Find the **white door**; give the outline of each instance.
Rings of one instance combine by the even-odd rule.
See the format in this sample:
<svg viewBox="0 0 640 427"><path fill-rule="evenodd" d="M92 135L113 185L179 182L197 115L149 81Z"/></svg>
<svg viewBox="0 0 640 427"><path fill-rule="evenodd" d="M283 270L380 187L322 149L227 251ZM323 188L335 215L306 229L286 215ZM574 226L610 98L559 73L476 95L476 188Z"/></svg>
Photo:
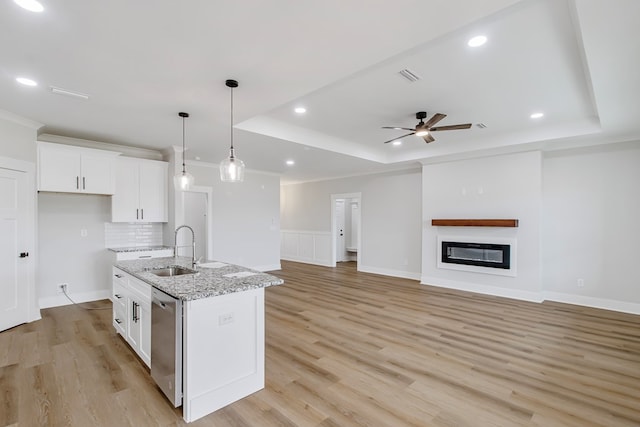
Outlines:
<svg viewBox="0 0 640 427"><path fill-rule="evenodd" d="M208 242L207 225L207 194L200 192L189 192L184 192L184 224L191 226L193 228L196 241L196 259L206 260L208 258L207 253ZM181 254L189 257L190 253Z"/></svg>
<svg viewBox="0 0 640 427"><path fill-rule="evenodd" d="M29 320L29 269L31 261L28 255L33 249L28 246L28 236L27 232L29 225L25 222L28 217L27 193L27 173L0 168L0 296L0 331L16 326Z"/></svg>
<svg viewBox="0 0 640 427"><path fill-rule="evenodd" d="M345 199L337 199L335 208L336 240L336 262L340 262L348 260L346 251L345 230Z"/></svg>

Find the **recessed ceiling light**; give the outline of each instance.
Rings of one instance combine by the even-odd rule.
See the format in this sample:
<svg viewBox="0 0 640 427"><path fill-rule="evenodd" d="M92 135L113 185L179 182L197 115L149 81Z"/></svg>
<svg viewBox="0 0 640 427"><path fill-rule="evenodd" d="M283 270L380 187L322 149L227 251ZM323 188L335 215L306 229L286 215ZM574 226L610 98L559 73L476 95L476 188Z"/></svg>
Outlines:
<svg viewBox="0 0 640 427"><path fill-rule="evenodd" d="M27 10L34 12L42 12L44 9L43 5L39 2L35 0L14 0L15 3L21 7Z"/></svg>
<svg viewBox="0 0 640 427"><path fill-rule="evenodd" d="M478 47L484 45L487 41L487 37L483 35L479 35L472 38L468 41L468 46L473 47Z"/></svg>
<svg viewBox="0 0 640 427"><path fill-rule="evenodd" d="M392 145L397 146L402 145L402 141L398 140L396 140L392 142Z"/></svg>
<svg viewBox="0 0 640 427"><path fill-rule="evenodd" d="M541 112L537 112L530 115L531 120L532 119L538 119L543 117L544 115L545 114Z"/></svg>
<svg viewBox="0 0 640 427"><path fill-rule="evenodd" d="M31 79L23 77L17 77L16 80L19 83L26 86L37 86L37 82Z"/></svg>
<svg viewBox="0 0 640 427"><path fill-rule="evenodd" d="M293 160L288 160L287 159L286 164L290 166L295 164L295 161Z"/></svg>
<svg viewBox="0 0 640 427"><path fill-rule="evenodd" d="M307 111L305 107L297 107L294 109L295 113L299 114L303 114Z"/></svg>

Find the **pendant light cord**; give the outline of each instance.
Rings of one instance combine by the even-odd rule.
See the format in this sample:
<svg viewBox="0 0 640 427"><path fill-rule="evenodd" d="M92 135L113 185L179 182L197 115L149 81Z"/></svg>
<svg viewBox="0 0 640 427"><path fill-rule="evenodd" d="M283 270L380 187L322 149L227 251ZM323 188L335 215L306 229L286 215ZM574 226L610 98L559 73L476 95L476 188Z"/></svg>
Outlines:
<svg viewBox="0 0 640 427"><path fill-rule="evenodd" d="M234 108L233 97L233 87L231 87L231 92L230 96L231 102L230 127L231 135L230 142L231 140L230 153L230 159L234 159L234 154L233 139L234 135L233 126L233 112Z"/></svg>
<svg viewBox="0 0 640 427"><path fill-rule="evenodd" d="M182 131L183 141L182 162L182 171L184 175L186 173L185 162L185 117L187 117L183 115L182 118L183 124L182 122L183 127Z"/></svg>

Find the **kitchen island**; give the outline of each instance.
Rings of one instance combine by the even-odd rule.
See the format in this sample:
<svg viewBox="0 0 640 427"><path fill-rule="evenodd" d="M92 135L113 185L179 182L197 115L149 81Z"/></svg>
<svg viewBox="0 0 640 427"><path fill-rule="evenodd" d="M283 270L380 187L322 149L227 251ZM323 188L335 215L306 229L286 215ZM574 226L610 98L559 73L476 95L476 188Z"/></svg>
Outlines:
<svg viewBox="0 0 640 427"><path fill-rule="evenodd" d="M138 326L150 329L150 311L145 314L145 303L134 300L146 295L148 286L149 297L152 287L176 299L182 307L182 394L183 418L189 423L263 388L264 387L264 288L282 284L283 280L272 275L231 264L213 261L200 264L196 273L164 277L156 275L162 269L173 265L191 269L191 259L184 257L168 257L117 262L114 267L114 326L136 350L135 343L140 343L140 354L144 361L145 347L150 347L142 337L144 330L136 336ZM132 299L126 298L124 304L127 315L117 311L117 303L124 293L118 290L124 287L123 280L127 280ZM121 318L125 316L133 326L123 326ZM153 372L153 353L149 357ZM176 377L176 386L181 381Z"/></svg>

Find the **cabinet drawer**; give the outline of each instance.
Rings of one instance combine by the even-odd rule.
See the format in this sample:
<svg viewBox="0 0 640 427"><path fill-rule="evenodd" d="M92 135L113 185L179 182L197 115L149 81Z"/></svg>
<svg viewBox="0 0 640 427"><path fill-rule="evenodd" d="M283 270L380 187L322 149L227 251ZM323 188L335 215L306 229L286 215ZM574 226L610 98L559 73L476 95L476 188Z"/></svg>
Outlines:
<svg viewBox="0 0 640 427"><path fill-rule="evenodd" d="M122 309L126 309L126 290L120 283L114 282L112 288L112 298L111 298L114 308L117 306Z"/></svg>
<svg viewBox="0 0 640 427"><path fill-rule="evenodd" d="M126 307L114 304L113 309L113 325L117 332L122 335L126 336L125 332L126 322Z"/></svg>
<svg viewBox="0 0 640 427"><path fill-rule="evenodd" d="M139 302L143 304L150 305L151 303L151 285L148 284L133 277L130 277L128 282L130 291L135 295L135 298L140 300Z"/></svg>
<svg viewBox="0 0 640 427"><path fill-rule="evenodd" d="M128 277L127 273L126 273L119 269L115 267L113 267L112 272L112 282L114 285L117 284L121 286L126 288L127 286L127 277Z"/></svg>

